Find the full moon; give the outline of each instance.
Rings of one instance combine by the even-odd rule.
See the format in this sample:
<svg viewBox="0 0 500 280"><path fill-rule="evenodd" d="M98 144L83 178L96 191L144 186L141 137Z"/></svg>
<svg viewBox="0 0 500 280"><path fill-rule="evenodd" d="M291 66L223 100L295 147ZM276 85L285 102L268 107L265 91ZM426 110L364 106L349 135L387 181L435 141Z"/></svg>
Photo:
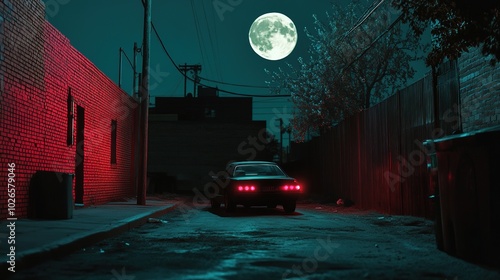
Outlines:
<svg viewBox="0 0 500 280"><path fill-rule="evenodd" d="M252 48L257 54L266 59L271 60L279 60L288 56L293 50L297 42L297 30L292 20L286 16L280 13L267 13L257 18L250 27L249 36L249 41Z"/></svg>

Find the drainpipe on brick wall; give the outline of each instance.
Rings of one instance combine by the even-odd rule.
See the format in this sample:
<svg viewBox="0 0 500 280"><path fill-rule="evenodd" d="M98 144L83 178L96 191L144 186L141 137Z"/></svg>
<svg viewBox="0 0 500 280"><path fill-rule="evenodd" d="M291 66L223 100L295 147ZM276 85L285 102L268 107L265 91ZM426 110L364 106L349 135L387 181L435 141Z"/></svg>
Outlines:
<svg viewBox="0 0 500 280"><path fill-rule="evenodd" d="M146 205L147 175L148 134L148 121L149 99L149 79L150 57L151 26L151 0L145 0L144 11L144 23L143 46L142 52L143 56L142 85L140 89L140 98L141 102L140 106L141 110L140 119L141 125L140 134L141 138L140 154L139 177L137 191L137 205Z"/></svg>

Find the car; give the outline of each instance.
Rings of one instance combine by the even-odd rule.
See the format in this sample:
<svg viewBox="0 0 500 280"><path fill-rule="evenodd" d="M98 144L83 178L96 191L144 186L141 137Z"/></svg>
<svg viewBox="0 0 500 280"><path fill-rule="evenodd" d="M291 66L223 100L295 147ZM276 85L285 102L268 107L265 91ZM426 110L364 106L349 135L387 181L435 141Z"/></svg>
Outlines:
<svg viewBox="0 0 500 280"><path fill-rule="evenodd" d="M223 179L214 175L213 180L221 180L226 182L220 194L211 198L211 205L213 209L219 209L223 203L227 213L235 210L238 205L242 205L247 208L253 206L266 206L269 208L275 208L281 204L286 213L291 213L295 212L297 200L304 191L302 186L293 178L289 176L274 162L262 161L237 161L227 165L225 174Z"/></svg>

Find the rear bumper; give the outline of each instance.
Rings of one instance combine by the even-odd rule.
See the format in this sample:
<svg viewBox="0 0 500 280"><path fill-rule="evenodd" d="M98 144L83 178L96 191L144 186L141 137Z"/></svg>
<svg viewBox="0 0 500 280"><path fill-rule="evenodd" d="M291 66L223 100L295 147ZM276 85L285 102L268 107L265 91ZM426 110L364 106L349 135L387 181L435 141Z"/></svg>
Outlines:
<svg viewBox="0 0 500 280"><path fill-rule="evenodd" d="M230 195L233 203L241 205L260 206L266 206L272 204L276 204L280 205L287 202L292 201L296 201L300 197L301 193L285 193L287 194L281 193L234 193Z"/></svg>

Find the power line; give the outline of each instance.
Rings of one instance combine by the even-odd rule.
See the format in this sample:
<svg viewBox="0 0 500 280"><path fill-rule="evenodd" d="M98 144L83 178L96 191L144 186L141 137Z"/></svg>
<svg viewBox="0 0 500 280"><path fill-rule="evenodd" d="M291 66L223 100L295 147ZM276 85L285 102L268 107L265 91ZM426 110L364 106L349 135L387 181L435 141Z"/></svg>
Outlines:
<svg viewBox="0 0 500 280"><path fill-rule="evenodd" d="M210 8L209 11L211 11L212 24L214 28L214 37L216 38L215 42L216 46L217 58L218 74L219 76L218 77L219 81L223 81L223 78L221 73L222 69L222 65L220 57L221 57L221 51L219 43L219 37L217 31L217 26L216 19L217 21L215 14L216 10L212 8ZM203 3L209 3L205 1L204 1Z"/></svg>
<svg viewBox="0 0 500 280"><path fill-rule="evenodd" d="M367 9L360 18L356 21L355 25L343 34L338 41L338 44L344 42L349 35L356 29L360 27L381 5L386 1L384 0L380 0L373 2L371 6L367 8ZM352 66L352 64L361 58L377 41L391 29L395 26L394 25L402 19L402 16L400 15L391 26L387 29L370 44L367 49L366 49L345 67L340 71L340 75L347 69ZM335 80L339 74L333 79Z"/></svg>
<svg viewBox="0 0 500 280"><path fill-rule="evenodd" d="M383 32L361 53L345 67L339 72L342 73L347 69L352 66L355 62L365 55L367 51L373 47L377 41L395 26L402 18L401 14L387 29ZM385 0L380 0L373 8L368 11L358 20L356 25L351 28L347 33L345 33L342 39L343 40L351 33L357 28L363 24L380 6ZM191 81L194 82L196 81L192 78L187 76L187 74L182 72L177 65L169 53L164 44L154 24L152 22L152 28L164 51L171 62L179 73L184 76ZM222 89L218 88L218 91L224 93L239 96L255 97L270 98L274 98L291 97L291 95L267 95L245 94ZM248 85L224 82L214 80L198 76L199 79L214 83L227 85L234 86L252 88L260 88L262 89L270 87ZM200 41L199 31L198 27L200 22L194 22L197 24L198 38ZM207 85L202 83L198 83L199 85L208 87ZM193 16L195 16L194 11L194 6L192 5L193 12ZM143 2L144 4L144 0L140 0ZM201 51L201 44L200 49Z"/></svg>
<svg viewBox="0 0 500 280"><path fill-rule="evenodd" d="M122 53L125 57L128 62L132 68L134 67L133 64L126 53L123 49L124 48L119 48L120 53Z"/></svg>
<svg viewBox="0 0 500 280"><path fill-rule="evenodd" d="M204 49L202 45L202 41L200 29L200 26L197 15L196 14L193 2L193 0L191 0L190 3L191 3L191 7L192 13L197 35L199 48L200 48L200 52L202 57L202 61L205 61Z"/></svg>
<svg viewBox="0 0 500 280"><path fill-rule="evenodd" d="M343 37L345 37L341 40L343 40L349 35L356 29L360 26L376 11L385 0L380 0L376 5L374 8L375 3L376 2L372 3L372 6L368 8L365 12L360 18L354 26L348 31L346 33ZM371 7L371 11L370 9Z"/></svg>
<svg viewBox="0 0 500 280"><path fill-rule="evenodd" d="M153 22L152 22L151 26L153 31L155 35L159 41L162 48L165 53L170 61L174 66L179 73L184 76L191 81L194 82L193 78L189 77L181 71L169 53L164 44ZM238 84L234 83L230 83L213 80L198 76L199 79L219 84L242 87L255 88L267 89L269 87ZM288 97L291 95L261 95L243 94L231 91L225 90L219 88L218 90L225 93L235 95L245 96L264 97ZM210 87L208 85L201 83L197 83L203 86ZM145 0L140 1L145 5Z"/></svg>
<svg viewBox="0 0 500 280"><path fill-rule="evenodd" d="M386 34L398 23L402 20L403 16L401 15L386 29L376 38L372 41L368 47L355 58L345 67L339 72L342 73L350 67L363 56L365 55L367 51L371 49L375 44L381 38Z"/></svg>
<svg viewBox="0 0 500 280"><path fill-rule="evenodd" d="M370 8L358 19L356 25L346 32L341 40L345 40L346 37L365 22L381 5L386 0L381 0L377 2L374 2ZM154 24L152 24L152 28L161 45L163 50L171 62L179 73L194 83L194 78L188 77L185 73L181 71L167 50ZM341 74L355 62L361 58L377 41L391 29L392 29L397 22L401 20L401 16L400 15L396 21L370 44L367 49L366 49L345 67L341 70ZM232 86L250 88L269 89L269 86L259 86L224 82L206 78L198 75L198 79L214 83ZM289 97L292 95L266 95L244 94L226 90L218 88L219 91L224 93L241 96L262 97L274 97L278 98L285 97ZM191 1L192 10L195 21L200 48L200 49L204 58L201 42L199 28L199 23L196 18L193 2ZM199 83L197 84L209 87L205 84ZM211 40L212 47L213 49L213 43ZM144 4L144 0L140 1Z"/></svg>
<svg viewBox="0 0 500 280"><path fill-rule="evenodd" d="M184 76L188 79L193 82L195 82L196 81L192 78L183 73L182 71L177 65L167 50L163 41L159 35L159 34L153 22L152 25L152 29L160 43L161 46L163 50L171 62L179 73ZM228 94L239 96L256 97L291 97L291 95L264 95L248 94L244 94L226 90L218 88L218 91L221 92ZM209 87L208 85L201 83L197 83L202 86Z"/></svg>
<svg viewBox="0 0 500 280"><path fill-rule="evenodd" d="M381 38L395 26L398 22L402 20L402 13L396 20L380 34L370 44L367 48L366 48L357 56L346 66L340 71L340 75L341 74L353 65L357 61L366 54L366 52L372 48L375 44ZM385 0L381 0L375 5L376 2L373 3L372 6L367 9L356 25L351 28L348 32L346 32L341 41L345 40L347 36L360 26L382 5ZM334 80L337 78L335 76Z"/></svg>
<svg viewBox="0 0 500 280"><path fill-rule="evenodd" d="M182 81L182 80L183 79L179 78L178 82L175 86L173 90L171 90L171 92L175 92L179 87Z"/></svg>
<svg viewBox="0 0 500 280"><path fill-rule="evenodd" d="M276 97L274 101L272 98L268 98L261 100L255 100L254 103L262 103L269 104L278 100L282 100L281 99L280 97Z"/></svg>
<svg viewBox="0 0 500 280"><path fill-rule="evenodd" d="M219 78L220 81L221 77L220 79L221 76L219 70L220 60L218 54L220 53L215 51L219 49L214 48L214 39L213 39L211 27L208 21L208 17L206 11L204 2L201 3L201 4L204 17L208 33L209 40L211 47L212 55L213 55L212 59L214 63L214 67L215 71L214 71ZM214 32L216 29L215 24L214 26Z"/></svg>
<svg viewBox="0 0 500 280"><path fill-rule="evenodd" d="M252 88L256 88L269 89L269 86L259 86L251 85L239 84L224 82L213 80L199 76L200 79L203 80L210 82L227 85L234 86L243 87Z"/></svg>
<svg viewBox="0 0 500 280"><path fill-rule="evenodd" d="M291 95L265 95L247 94L238 93L234 92L225 90L218 88L218 91L221 92L233 95L241 96L254 97L270 98L283 97L291 97Z"/></svg>

